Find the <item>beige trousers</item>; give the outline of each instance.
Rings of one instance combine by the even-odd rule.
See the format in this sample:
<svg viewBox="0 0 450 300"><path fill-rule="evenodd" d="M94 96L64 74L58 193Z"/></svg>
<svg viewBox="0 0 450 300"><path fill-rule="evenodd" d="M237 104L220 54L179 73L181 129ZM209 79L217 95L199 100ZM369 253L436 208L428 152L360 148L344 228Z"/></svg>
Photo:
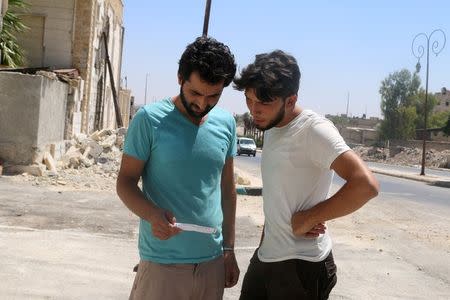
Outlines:
<svg viewBox="0 0 450 300"><path fill-rule="evenodd" d="M222 299L223 295L225 280L223 256L210 261L196 264L160 264L142 260L140 261L139 265L130 296L129 300L173 300L218 300Z"/></svg>

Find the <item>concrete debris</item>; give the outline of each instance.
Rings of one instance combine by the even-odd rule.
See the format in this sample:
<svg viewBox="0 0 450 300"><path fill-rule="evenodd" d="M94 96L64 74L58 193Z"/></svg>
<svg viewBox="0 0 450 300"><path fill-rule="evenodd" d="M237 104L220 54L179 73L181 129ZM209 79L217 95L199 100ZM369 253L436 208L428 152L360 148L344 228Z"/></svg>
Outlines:
<svg viewBox="0 0 450 300"><path fill-rule="evenodd" d="M356 146L352 149L366 161L383 162L396 165L407 165L414 166L421 165L422 157L422 150L417 148L397 147L392 147L391 149L375 147ZM450 150L438 151L432 149L428 149L425 154L427 167L450 168Z"/></svg>
<svg viewBox="0 0 450 300"><path fill-rule="evenodd" d="M43 71L45 70L41 70L36 72L36 75L40 75L44 77L48 78L52 80L58 80L58 76L53 72Z"/></svg>
<svg viewBox="0 0 450 300"><path fill-rule="evenodd" d="M119 136L124 137L127 131L127 129L122 127L122 128L117 129L116 132L117 136Z"/></svg>
<svg viewBox="0 0 450 300"><path fill-rule="evenodd" d="M5 166L5 173L10 174L21 174L25 176L29 175L33 176L37 176L39 177L44 175L46 171L46 166L42 164L34 164L32 165L15 165Z"/></svg>
<svg viewBox="0 0 450 300"><path fill-rule="evenodd" d="M100 146L104 147L102 148L105 149L111 149L116 143L117 137L116 139L116 134L112 134L108 136L104 139L104 140L100 142Z"/></svg>
<svg viewBox="0 0 450 300"><path fill-rule="evenodd" d="M47 168L50 172L57 172L56 162L55 161L49 152L45 152L43 157L43 161Z"/></svg>
<svg viewBox="0 0 450 300"><path fill-rule="evenodd" d="M64 189L83 189L88 188L98 190L113 191L115 188L115 182L120 166L122 154L123 141L126 130L124 127L116 130L101 130L88 136L84 134L77 135L71 140L66 142L66 151L56 163L51 153L44 153L41 159L45 164L39 163L29 166L9 166L3 165L5 174L22 174L21 178L32 182L33 185L40 186L49 186L59 190Z"/></svg>
<svg viewBox="0 0 450 300"><path fill-rule="evenodd" d="M250 185L251 183L251 181L246 178L242 176L237 172L235 172L234 175L235 183L238 185Z"/></svg>

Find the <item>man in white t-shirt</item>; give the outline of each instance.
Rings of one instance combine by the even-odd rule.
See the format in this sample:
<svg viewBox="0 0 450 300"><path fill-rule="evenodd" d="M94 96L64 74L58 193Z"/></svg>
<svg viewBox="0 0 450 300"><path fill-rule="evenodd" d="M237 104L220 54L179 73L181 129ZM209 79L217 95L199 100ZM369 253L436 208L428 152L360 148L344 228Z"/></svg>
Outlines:
<svg viewBox="0 0 450 300"><path fill-rule="evenodd" d="M240 299L327 299L331 290L336 283L336 267L332 254L332 241L326 229L325 222L354 212L378 194L379 186L377 181L360 158L349 148L333 124L328 120L310 110L304 110L296 105L300 79L300 71L295 58L280 50L268 53L256 55L255 61L242 70L240 78L234 80L235 89L245 92L246 102L256 127L264 131L264 145L261 166L262 170L265 223L260 245L253 256L243 282ZM328 196L334 171L347 182L332 196Z"/></svg>

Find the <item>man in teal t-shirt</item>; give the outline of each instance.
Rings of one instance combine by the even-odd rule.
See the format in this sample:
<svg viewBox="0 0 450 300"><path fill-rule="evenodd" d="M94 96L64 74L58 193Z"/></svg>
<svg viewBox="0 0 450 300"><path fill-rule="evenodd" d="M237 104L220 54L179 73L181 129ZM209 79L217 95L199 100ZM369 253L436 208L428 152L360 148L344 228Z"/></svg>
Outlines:
<svg viewBox="0 0 450 300"><path fill-rule="evenodd" d="M224 287L231 287L237 283L239 271L234 254L236 196L233 178L233 158L236 154L236 135L234 118L222 109L214 107L218 102L224 88L230 84L236 72L236 63L228 47L212 38L200 37L187 47L179 62L178 79L180 86L179 94L140 109L130 124L126 137L121 167L117 182L118 195L129 209L140 217L139 236L139 253L141 259L129 299L222 299ZM142 192L138 186L138 181L142 176Z"/></svg>

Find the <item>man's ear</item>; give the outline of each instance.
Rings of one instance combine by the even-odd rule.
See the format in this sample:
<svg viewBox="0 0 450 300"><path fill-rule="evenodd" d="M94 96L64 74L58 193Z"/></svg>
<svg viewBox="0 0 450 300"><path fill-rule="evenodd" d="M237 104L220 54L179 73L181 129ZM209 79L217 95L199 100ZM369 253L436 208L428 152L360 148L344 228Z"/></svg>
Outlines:
<svg viewBox="0 0 450 300"><path fill-rule="evenodd" d="M182 85L183 81L181 76L178 72L177 76L179 85Z"/></svg>
<svg viewBox="0 0 450 300"><path fill-rule="evenodd" d="M292 95L288 97L287 98L285 102L286 102L286 108L293 109L295 107L297 100L298 96L295 94L296 95Z"/></svg>

